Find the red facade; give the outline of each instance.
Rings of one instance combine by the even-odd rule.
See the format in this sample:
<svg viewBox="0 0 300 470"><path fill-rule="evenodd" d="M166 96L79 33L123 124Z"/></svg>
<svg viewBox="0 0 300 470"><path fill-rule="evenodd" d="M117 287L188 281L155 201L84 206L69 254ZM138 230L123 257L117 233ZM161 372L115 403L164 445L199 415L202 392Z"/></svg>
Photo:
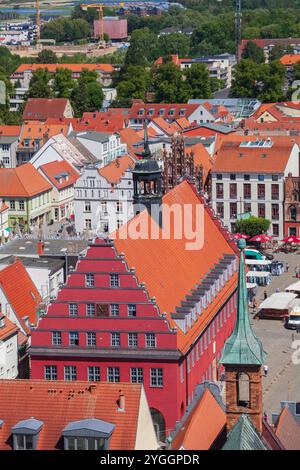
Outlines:
<svg viewBox="0 0 300 470"><path fill-rule="evenodd" d="M40 320L38 328L32 332L31 363L31 379L47 379L70 380L70 366L74 366L72 380L129 381L142 380L154 419L160 428L160 438L164 439L168 432L180 418L188 403L192 399L194 387L204 379L218 379L218 362L224 342L231 333L235 318L235 289L228 290L209 324L195 340L186 354L181 353L177 346L177 333L175 328L171 328L166 316L161 314L154 299L149 298L144 286L140 284L133 270L129 270L123 254L118 255L112 241L98 239L88 249L85 257L78 262L76 270L69 275L67 283L59 292L57 299L51 303L46 316ZM88 367L98 367L92 371L96 374L90 377ZM133 367L142 369L142 379L139 371L132 371ZM119 368L119 375L115 372L108 368Z"/></svg>

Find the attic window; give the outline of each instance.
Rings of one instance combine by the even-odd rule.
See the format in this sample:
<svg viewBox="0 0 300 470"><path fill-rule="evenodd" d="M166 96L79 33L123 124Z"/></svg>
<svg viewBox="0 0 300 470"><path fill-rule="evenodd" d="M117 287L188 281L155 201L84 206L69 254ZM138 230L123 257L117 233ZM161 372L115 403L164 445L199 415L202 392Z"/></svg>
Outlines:
<svg viewBox="0 0 300 470"><path fill-rule="evenodd" d="M175 114L175 110L173 107L171 110L170 108L168 115L173 116Z"/></svg>
<svg viewBox="0 0 300 470"><path fill-rule="evenodd" d="M14 450L32 450L36 449L37 445L38 435L44 423L34 418L30 418L19 422L12 428L13 440L13 446Z"/></svg>
<svg viewBox="0 0 300 470"><path fill-rule="evenodd" d="M71 422L63 429L62 435L64 438L64 450L105 450L109 449L110 438L115 428L114 424L93 418Z"/></svg>
<svg viewBox="0 0 300 470"><path fill-rule="evenodd" d="M165 110L166 109L162 108L159 110L159 114L160 116L164 114Z"/></svg>
<svg viewBox="0 0 300 470"><path fill-rule="evenodd" d="M180 109L179 114L180 116L184 116L185 114L185 109Z"/></svg>
<svg viewBox="0 0 300 470"><path fill-rule="evenodd" d="M144 110L142 107L140 110L139 108L138 115L143 115L144 114Z"/></svg>

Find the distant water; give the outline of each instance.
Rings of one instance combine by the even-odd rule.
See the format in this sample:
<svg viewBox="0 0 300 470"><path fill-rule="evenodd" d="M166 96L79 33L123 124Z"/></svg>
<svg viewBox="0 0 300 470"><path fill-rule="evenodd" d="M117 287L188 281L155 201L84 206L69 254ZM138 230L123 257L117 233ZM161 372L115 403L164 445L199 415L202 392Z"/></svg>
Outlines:
<svg viewBox="0 0 300 470"><path fill-rule="evenodd" d="M51 16L66 15L70 15L71 9L72 11L76 4L87 3L89 2L86 0L74 0L72 5L68 5L63 9L56 8L54 9L49 8L44 8L41 5L41 16ZM27 7L28 8L19 7L21 8L6 7L8 6L4 5L0 7L2 13L11 13L11 12L25 16L31 16L36 14L36 9ZM152 3L159 3L164 0L151 0ZM109 0L104 0L103 4L107 4L107 7L109 7ZM125 5L126 2L130 2L130 0L122 0ZM141 4L145 1L141 0ZM93 1L90 3L97 3ZM144 2L147 3L147 0Z"/></svg>

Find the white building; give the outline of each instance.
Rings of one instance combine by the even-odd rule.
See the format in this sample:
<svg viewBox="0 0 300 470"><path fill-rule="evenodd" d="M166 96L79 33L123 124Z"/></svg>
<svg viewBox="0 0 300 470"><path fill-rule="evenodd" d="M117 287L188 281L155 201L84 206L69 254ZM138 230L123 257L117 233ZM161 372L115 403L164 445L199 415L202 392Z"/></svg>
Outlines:
<svg viewBox="0 0 300 470"><path fill-rule="evenodd" d="M41 257L18 256L18 258L22 263L27 272L37 289L43 301L43 302L48 301L50 297L55 297L58 292L60 284L64 282L64 267L65 261L53 258ZM12 255L4 258L0 259L0 269L9 266L16 261L16 257Z"/></svg>
<svg viewBox="0 0 300 470"><path fill-rule="evenodd" d="M18 140L19 136L17 134L16 136L0 135L0 164L4 166L6 168L15 168L16 166L16 157L18 144Z"/></svg>
<svg viewBox="0 0 300 470"><path fill-rule="evenodd" d="M75 168L80 168L89 163L95 163L98 161L76 138L66 137L62 134L57 135L52 137L37 151L29 162L37 169L46 164L57 161L65 161Z"/></svg>
<svg viewBox="0 0 300 470"><path fill-rule="evenodd" d="M51 194L52 214L52 220L56 221L60 221L67 218L70 218L74 211L73 203L74 197L74 184L79 176L79 172L66 161L62 160L63 161L55 161L40 166L39 171L48 181L53 187Z"/></svg>
<svg viewBox="0 0 300 470"><path fill-rule="evenodd" d="M125 155L127 151L127 146L121 142L119 133L100 132L90 131L84 132L79 132L75 134L74 133L70 134L71 137L75 137L95 158L101 162L101 167L107 164L119 156Z"/></svg>
<svg viewBox="0 0 300 470"><path fill-rule="evenodd" d="M133 208L132 204L133 194L133 186L131 170L134 166L134 162L132 158L127 156L119 157L104 167L100 168L94 165L91 165L84 168L80 177L75 184L74 209L76 231L80 233L87 231L94 233L112 232L125 223L133 216Z"/></svg>
<svg viewBox="0 0 300 470"><path fill-rule="evenodd" d="M0 207L0 237L2 236L3 232L3 230L5 230L8 228L9 224L9 209L8 205L4 202L1 202Z"/></svg>
<svg viewBox="0 0 300 470"><path fill-rule="evenodd" d="M271 223L269 233L276 239L282 239L284 235L284 223L285 179L290 172L294 176L299 176L299 147L292 138L279 137L260 141L225 142L217 153L217 158L212 170L212 206L216 213L223 221L230 231L234 232L239 216L248 213L254 216L268 219Z"/></svg>
<svg viewBox="0 0 300 470"><path fill-rule="evenodd" d="M8 319L3 313L0 307L0 379L15 379L18 375L18 330L17 326Z"/></svg>

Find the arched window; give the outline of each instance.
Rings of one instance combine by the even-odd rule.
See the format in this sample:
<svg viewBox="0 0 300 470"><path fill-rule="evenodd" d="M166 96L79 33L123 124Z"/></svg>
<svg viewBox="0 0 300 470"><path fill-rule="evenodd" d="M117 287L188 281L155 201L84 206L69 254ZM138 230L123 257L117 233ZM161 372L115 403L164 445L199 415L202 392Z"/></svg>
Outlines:
<svg viewBox="0 0 300 470"><path fill-rule="evenodd" d="M290 219L296 221L297 217L297 210L295 206L293 205L292 204L289 208L290 214Z"/></svg>
<svg viewBox="0 0 300 470"><path fill-rule="evenodd" d="M154 408L150 408L151 415L154 427L157 437L158 441L163 442L165 441L166 437L166 429L164 416L156 409Z"/></svg>
<svg viewBox="0 0 300 470"><path fill-rule="evenodd" d="M248 375L244 373L240 373L236 375L237 396L237 402L238 406L249 407L250 407L250 380Z"/></svg>

